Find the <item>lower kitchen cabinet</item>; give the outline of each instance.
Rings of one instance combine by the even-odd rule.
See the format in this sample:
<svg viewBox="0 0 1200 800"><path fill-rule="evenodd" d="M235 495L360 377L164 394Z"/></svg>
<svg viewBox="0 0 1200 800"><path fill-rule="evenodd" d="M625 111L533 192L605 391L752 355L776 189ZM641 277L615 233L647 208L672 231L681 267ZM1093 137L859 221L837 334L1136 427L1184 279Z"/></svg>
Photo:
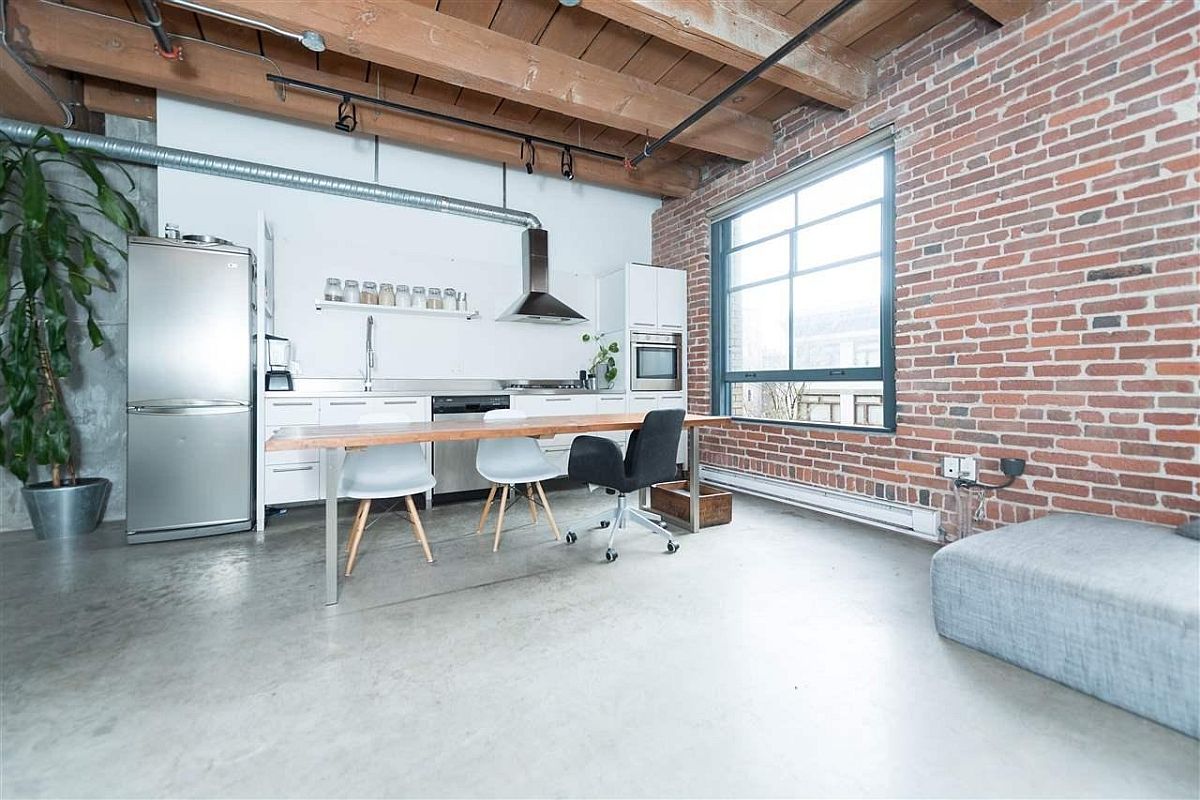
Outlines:
<svg viewBox="0 0 1200 800"><path fill-rule="evenodd" d="M597 413L597 395L518 395L511 396L510 407L529 416L564 416L592 414ZM559 470L561 475L566 475L569 450L576 435L570 434L563 434L537 441L549 459Z"/></svg>
<svg viewBox="0 0 1200 800"><path fill-rule="evenodd" d="M629 413L637 413L643 415L649 411L661 409L687 409L686 396L681 392L656 393L652 392L636 392L630 394L627 405ZM681 435L676 457L676 463L686 463L687 455L687 437L685 433Z"/></svg>
<svg viewBox="0 0 1200 800"><path fill-rule="evenodd" d="M280 427L295 425L328 425L355 424L368 414L385 414L392 417L418 422L431 420L431 398L427 396L412 397L378 396L370 397L352 396L331 398L267 398L265 405L265 422L267 439ZM265 453L265 502L269 505L320 501L324 499L323 482L325 459L324 450L297 450ZM425 448L428 460L428 444Z"/></svg>

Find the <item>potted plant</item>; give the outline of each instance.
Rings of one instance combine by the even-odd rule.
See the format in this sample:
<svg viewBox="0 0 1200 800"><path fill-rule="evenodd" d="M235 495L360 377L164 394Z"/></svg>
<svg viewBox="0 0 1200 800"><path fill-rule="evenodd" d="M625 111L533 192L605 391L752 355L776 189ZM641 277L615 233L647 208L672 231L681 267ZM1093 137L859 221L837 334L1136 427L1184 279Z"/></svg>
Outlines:
<svg viewBox="0 0 1200 800"><path fill-rule="evenodd" d="M139 215L131 203L111 185L97 164L103 157L86 150L72 148L61 135L43 128L27 146L6 138L0 141L0 446L0 463L24 484L22 494L38 538L88 533L98 524L112 483L103 477L78 477L75 438L64 397L64 382L73 372L77 344L83 337L76 320L87 314L83 327L94 349L106 341L94 318L90 296L93 290L113 291L115 287L108 256L126 257L124 249L88 227L78 214L96 211L127 235L142 233ZM82 178L82 190L70 181ZM133 187L130 175L118 166ZM84 312L72 319L72 310Z"/></svg>
<svg viewBox="0 0 1200 800"><path fill-rule="evenodd" d="M620 351L619 343L615 342L606 342L606 334L593 334L583 333L582 341L595 343L597 349L591 360L588 372L596 378L597 388L604 389L611 388L619 374L614 355Z"/></svg>

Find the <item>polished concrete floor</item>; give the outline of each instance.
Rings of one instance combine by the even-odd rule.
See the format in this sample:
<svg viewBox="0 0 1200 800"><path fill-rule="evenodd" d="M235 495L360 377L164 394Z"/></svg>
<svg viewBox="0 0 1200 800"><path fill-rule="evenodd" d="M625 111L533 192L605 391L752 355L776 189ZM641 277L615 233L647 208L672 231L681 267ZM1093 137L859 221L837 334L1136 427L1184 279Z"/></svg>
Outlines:
<svg viewBox="0 0 1200 800"><path fill-rule="evenodd" d="M361 559L336 608L322 606L320 509L295 510L265 533L126 547L112 525L77 543L35 542L26 534L0 538L0 796L368 797L373 796L1027 796L1198 797L1198 742L1019 669L939 638L932 627L928 595L930 544L740 495L733 526L680 537L682 552L666 556L660 539L630 531L614 564L603 563L604 537L592 533L573 547L557 544L518 507L500 554L490 553L490 538L472 536L477 505L448 506L425 515L439 562L427 566L399 518L384 518L367 531ZM610 499L574 488L551 495L561 522L594 511Z"/></svg>

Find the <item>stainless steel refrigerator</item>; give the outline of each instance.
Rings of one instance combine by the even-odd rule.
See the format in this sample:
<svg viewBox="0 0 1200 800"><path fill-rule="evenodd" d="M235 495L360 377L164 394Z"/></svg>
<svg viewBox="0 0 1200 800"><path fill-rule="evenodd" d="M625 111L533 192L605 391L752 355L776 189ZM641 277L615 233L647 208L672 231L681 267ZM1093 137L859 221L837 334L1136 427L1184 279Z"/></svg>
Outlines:
<svg viewBox="0 0 1200 800"><path fill-rule="evenodd" d="M137 237L130 239L128 263L127 536L130 543L168 540L247 530L252 527L254 472L253 255L249 249L226 244Z"/></svg>

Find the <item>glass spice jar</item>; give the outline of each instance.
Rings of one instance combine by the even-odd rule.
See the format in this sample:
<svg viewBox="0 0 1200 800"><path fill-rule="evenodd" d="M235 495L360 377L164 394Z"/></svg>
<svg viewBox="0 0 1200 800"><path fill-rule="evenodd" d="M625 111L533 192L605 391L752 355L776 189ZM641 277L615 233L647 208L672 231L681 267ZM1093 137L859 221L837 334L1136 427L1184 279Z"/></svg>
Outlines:
<svg viewBox="0 0 1200 800"><path fill-rule="evenodd" d="M372 281L363 281L360 297L360 302L364 304L378 305L378 288L376 283Z"/></svg>
<svg viewBox="0 0 1200 800"><path fill-rule="evenodd" d="M441 290L437 288L430 288L428 291L428 298L426 304L426 308L434 310L441 310L444 308L442 294Z"/></svg>
<svg viewBox="0 0 1200 800"><path fill-rule="evenodd" d="M326 282L324 292L324 300L329 301L341 301L343 297L342 283L340 279L329 277Z"/></svg>
<svg viewBox="0 0 1200 800"><path fill-rule="evenodd" d="M413 308L422 309L427 308L426 297L426 288L422 286L413 286L411 293L411 303Z"/></svg>
<svg viewBox="0 0 1200 800"><path fill-rule="evenodd" d="M393 285L390 283L381 283L379 287L378 298L378 304L381 306L396 306L396 298Z"/></svg>
<svg viewBox="0 0 1200 800"><path fill-rule="evenodd" d="M359 285L358 280L348 279L344 282L343 301L349 303L361 303Z"/></svg>
<svg viewBox="0 0 1200 800"><path fill-rule="evenodd" d="M411 293L408 285L402 284L398 284L396 288L396 306L401 307L408 308L412 307L413 302Z"/></svg>

